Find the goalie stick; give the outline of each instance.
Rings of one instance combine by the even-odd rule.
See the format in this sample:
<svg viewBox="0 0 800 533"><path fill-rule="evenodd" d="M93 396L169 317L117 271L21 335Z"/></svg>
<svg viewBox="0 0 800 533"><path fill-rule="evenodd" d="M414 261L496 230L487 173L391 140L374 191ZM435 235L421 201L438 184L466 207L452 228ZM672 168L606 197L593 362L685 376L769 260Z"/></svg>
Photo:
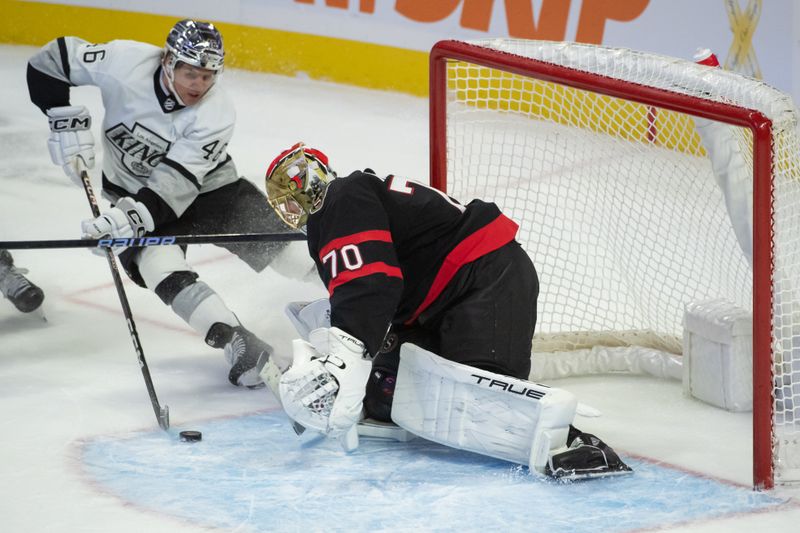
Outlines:
<svg viewBox="0 0 800 533"><path fill-rule="evenodd" d="M227 234L168 236L149 236L134 238L95 239L34 240L24 241L0 241L0 249L54 249L77 248L101 248L138 247L197 244L221 244L251 242L263 242L296 241L307 240L304 233L281 233Z"/></svg>
<svg viewBox="0 0 800 533"><path fill-rule="evenodd" d="M167 405L161 406L159 402L141 344L132 313L124 288L114 254L111 248L107 246L106 255L114 283L127 324L130 335L156 418L160 427L164 430L169 429L169 409ZM95 218L100 216L100 211L93 190L88 172L80 164L79 169L82 182L92 213Z"/></svg>
<svg viewBox="0 0 800 533"><path fill-rule="evenodd" d="M282 408L283 406L280 395L279 386L281 376L283 372L272 359L268 354L266 360L257 362L257 368L260 368L259 373L267 387L275 397ZM291 420L293 430L298 436L303 434L306 428L298 422Z"/></svg>

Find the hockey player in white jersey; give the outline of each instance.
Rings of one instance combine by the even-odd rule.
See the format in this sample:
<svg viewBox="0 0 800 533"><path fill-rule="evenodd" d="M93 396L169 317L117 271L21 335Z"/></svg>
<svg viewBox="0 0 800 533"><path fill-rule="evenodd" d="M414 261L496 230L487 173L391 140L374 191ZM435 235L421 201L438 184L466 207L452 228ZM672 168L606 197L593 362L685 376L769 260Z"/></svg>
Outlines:
<svg viewBox="0 0 800 533"><path fill-rule="evenodd" d="M94 167L94 142L87 107L70 105L70 87L90 85L100 88L105 112L102 124L103 159L102 164L103 195L115 206L97 218L82 221L83 237L91 239L157 235L276 232L284 228L259 189L239 175L226 149L234 130L235 112L232 103L216 83L224 67L224 52L221 34L212 24L187 19L177 22L169 33L164 49L140 42L121 40L93 44L76 37L59 37L43 47L29 60L27 78L31 100L48 116L51 130L49 149L52 160L76 183L81 184L80 169ZM255 365L272 353L271 347L242 326L217 293L201 280L185 259L185 247L161 246L123 250L118 257L130 278L154 292L213 347L222 348L231 366L229 380L235 385L255 387L263 385ZM224 246L257 271L263 270L283 247L285 243L249 243Z"/></svg>

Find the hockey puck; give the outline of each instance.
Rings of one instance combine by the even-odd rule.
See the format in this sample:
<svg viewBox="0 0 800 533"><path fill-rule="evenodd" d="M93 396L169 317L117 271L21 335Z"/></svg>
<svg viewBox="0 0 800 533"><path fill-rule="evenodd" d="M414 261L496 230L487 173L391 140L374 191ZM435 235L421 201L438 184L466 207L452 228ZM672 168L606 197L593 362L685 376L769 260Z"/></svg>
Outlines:
<svg viewBox="0 0 800 533"><path fill-rule="evenodd" d="M180 435L180 440L184 442L196 442L202 440L202 433L199 431L194 431L188 430L186 431L181 431L179 435Z"/></svg>

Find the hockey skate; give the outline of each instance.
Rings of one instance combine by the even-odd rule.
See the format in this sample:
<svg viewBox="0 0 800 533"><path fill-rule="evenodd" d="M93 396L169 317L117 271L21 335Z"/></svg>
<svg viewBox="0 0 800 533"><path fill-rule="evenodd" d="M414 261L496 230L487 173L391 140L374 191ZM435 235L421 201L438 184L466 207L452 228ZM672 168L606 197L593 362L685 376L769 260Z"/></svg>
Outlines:
<svg viewBox="0 0 800 533"><path fill-rule="evenodd" d="M577 480L628 474L633 472L608 445L594 435L579 432L571 427L569 441L569 449L550 457L545 468L545 474L551 477L562 480Z"/></svg>
<svg viewBox="0 0 800 533"><path fill-rule="evenodd" d="M271 347L242 326L233 327L229 325L217 322L211 327L205 340L207 344L213 347L223 349L226 359L231 365L231 369L228 378L233 385L254 389L263 387L264 383L259 374L261 370L273 352Z"/></svg>
<svg viewBox="0 0 800 533"><path fill-rule="evenodd" d="M8 250L4 249L0 251L0 292L20 311L24 313L29 313L39 308L43 302L44 296L42 289L28 280L24 275L28 271L25 269L21 269L14 266L12 256Z"/></svg>

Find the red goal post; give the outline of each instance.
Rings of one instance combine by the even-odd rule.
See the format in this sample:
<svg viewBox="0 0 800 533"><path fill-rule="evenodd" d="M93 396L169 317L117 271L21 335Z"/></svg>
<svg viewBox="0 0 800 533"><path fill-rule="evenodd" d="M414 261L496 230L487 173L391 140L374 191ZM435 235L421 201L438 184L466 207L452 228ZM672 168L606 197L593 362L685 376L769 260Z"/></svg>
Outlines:
<svg viewBox="0 0 800 533"><path fill-rule="evenodd" d="M682 310L690 300L705 296L726 297L753 312L753 479L756 488L772 488L775 482L799 481L800 455L800 425L794 403L800 403L800 300L791 282L800 283L800 259L790 233L800 233L800 203L788 205L778 195L798 195L796 115L790 98L758 81L683 60L626 50L573 43L494 39L474 42L442 41L430 53L430 124L431 184L465 202L474 197L494 200L522 226L520 239L542 274L541 314L536 336L616 332L613 342L632 342L621 333L630 330L654 333L645 343L678 353ZM751 168L752 212L752 257L750 266L730 227L715 235L695 233L726 222L725 199L719 194L693 190L698 182L714 181L690 117L698 117L735 127L745 146L741 151ZM624 272L642 286L655 279L670 287L645 291L608 305L610 310L634 308L638 316L624 316L596 325L593 317L571 317L571 309L600 306L623 290L605 286L605 280ZM629 192L640 186L646 195L664 185L669 189L692 188L686 200L676 200L676 210L642 223L624 216L640 210L645 217L668 202ZM582 218L594 217L595 211L611 211L602 218L623 218L610 233L596 233L590 243L582 240L580 222L568 217L573 197ZM694 221L684 241L670 242L671 235L685 229L664 228L669 217ZM704 294L703 279L714 284L719 277L727 280L720 294ZM553 279L579 259L589 260L585 266L566 279ZM614 255L622 256L623 266L595 267L592 257L612 264ZM625 246L617 255L602 248L605 240ZM727 272L714 271L720 263L737 263ZM704 196L714 196L711 207L696 202ZM572 163L574 153L586 150L583 161ZM660 262L676 271L647 269ZM642 246L638 262L626 257ZM647 183L641 183L666 168L670 171ZM547 313L565 316L549 324ZM702 218L722 209L722 218ZM585 137L598 146L585 150ZM599 224L593 220L587 227L592 233ZM588 177L575 170L579 167L592 173ZM678 203L693 204L685 213ZM697 278L701 286L687 287Z"/></svg>

